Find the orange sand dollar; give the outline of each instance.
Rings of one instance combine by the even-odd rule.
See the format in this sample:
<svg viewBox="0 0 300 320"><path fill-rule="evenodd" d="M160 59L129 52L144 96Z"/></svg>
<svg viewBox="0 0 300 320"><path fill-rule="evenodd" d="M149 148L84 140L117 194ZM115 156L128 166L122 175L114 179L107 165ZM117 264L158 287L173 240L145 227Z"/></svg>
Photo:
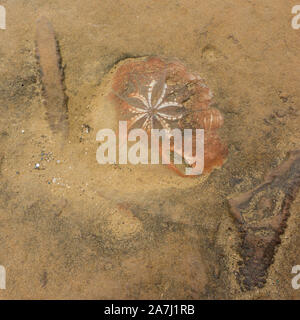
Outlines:
<svg viewBox="0 0 300 320"><path fill-rule="evenodd" d="M140 59L130 60L122 64L116 71L113 78L112 89L110 96L116 106L119 116L119 121L128 121L128 130L137 128L141 128L150 133L151 129L165 129L169 130L177 128L182 129L204 129L204 173L210 173L214 168L222 166L227 155L227 148L219 137L217 131L223 124L223 117L218 109L210 107L212 100L212 94L210 90L199 76L188 71L184 65L177 60L169 60L158 57L149 57ZM180 175L185 176L180 168L173 163L168 166ZM174 150L174 144L170 147Z"/></svg>

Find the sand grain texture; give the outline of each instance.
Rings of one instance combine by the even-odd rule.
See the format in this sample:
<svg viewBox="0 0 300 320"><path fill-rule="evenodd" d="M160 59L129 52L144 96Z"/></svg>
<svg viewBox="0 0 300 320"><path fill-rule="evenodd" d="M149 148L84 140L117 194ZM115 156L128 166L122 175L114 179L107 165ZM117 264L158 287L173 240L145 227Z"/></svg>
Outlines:
<svg viewBox="0 0 300 320"><path fill-rule="evenodd" d="M293 176L282 172L267 186L264 181L266 173L281 165L290 150L299 150L300 142L300 104L299 87L300 31L291 29L291 9L296 1L288 0L240 1L234 0L150 0L146 1L126 0L52 0L22 0L16 1L2 0L1 4L6 8L7 28L0 32L0 265L5 266L7 273L6 290L0 290L0 299L188 299L225 299L300 298L300 291L291 287L292 267L299 264L300 197L298 192L288 211L290 215L274 254L273 238L277 241L285 213L280 207L288 193L284 186L294 183ZM111 70L124 60L150 56L177 59L202 78L214 94L211 110L187 120L200 122L211 131L218 130L218 135L228 147L227 161L204 177L184 179L163 165L99 165L96 160L96 152L99 144L96 140L97 129L112 127L120 117L109 101ZM262 199L262 207L276 196L275 210L267 210L269 218L259 210L250 210L249 201L245 206L247 222L245 226L255 248L257 238L253 226L260 226L266 220L269 237L263 234L264 244L271 243L268 249L263 246L259 254L267 252L262 269L254 267L255 273L247 275L251 290L243 291L236 276L239 267L254 265L249 258L245 264L242 258L240 229L229 209L227 200L230 196L243 194L261 185L261 192L255 197L249 192L254 206ZM61 73L60 55L63 59L65 78ZM255 285L262 279L266 281L262 289ZM249 251L260 262L257 250ZM204 120L212 114L217 122ZM64 95L68 96L67 111ZM69 132L66 138L67 116ZM263 271L261 275L255 276L257 270ZM47 17L38 23L39 17ZM61 149L61 141L67 142Z"/></svg>

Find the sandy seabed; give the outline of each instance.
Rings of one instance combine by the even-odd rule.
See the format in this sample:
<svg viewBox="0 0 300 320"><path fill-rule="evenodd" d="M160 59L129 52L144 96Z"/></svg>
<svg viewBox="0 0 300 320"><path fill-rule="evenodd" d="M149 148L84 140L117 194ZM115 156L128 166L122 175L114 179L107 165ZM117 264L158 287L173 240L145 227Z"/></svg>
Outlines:
<svg viewBox="0 0 300 320"><path fill-rule="evenodd" d="M0 30L0 263L7 272L6 290L0 290L0 299L258 299L299 299L300 292L291 288L292 266L299 265L300 227L300 195L296 195L289 209L289 217L262 285L246 288L238 275L244 264L242 238L239 226L230 211L228 200L262 184L267 173L280 165L290 151L299 149L300 30L293 30L291 26L293 0L242 1L238 0L168 0L84 1L4 0L0 3L6 8L7 20L6 30ZM203 178L181 178L164 166L100 166L96 161L97 143L95 139L95 110L99 104L99 122L108 125L115 117L113 109L105 97L109 72L122 59L159 55L178 59L202 77L214 94L213 104L223 115L224 123L218 134L228 146L228 156L224 165ZM39 64L36 55L36 37L37 19L43 15L52 23L59 46L65 76L64 85L68 101L69 137L62 146L47 121ZM253 207L251 219L255 222L259 221L258 209Z"/></svg>

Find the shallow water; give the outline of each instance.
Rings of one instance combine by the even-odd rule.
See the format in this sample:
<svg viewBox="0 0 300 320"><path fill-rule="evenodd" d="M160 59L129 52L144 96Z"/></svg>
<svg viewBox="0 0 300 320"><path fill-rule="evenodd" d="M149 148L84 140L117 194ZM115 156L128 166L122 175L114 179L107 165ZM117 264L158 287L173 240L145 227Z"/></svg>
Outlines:
<svg viewBox="0 0 300 320"><path fill-rule="evenodd" d="M0 80L0 106L1 110L0 143L0 263L7 269L7 289L0 294L4 298L117 298L143 299L286 298L299 299L299 293L290 287L291 267L298 264L299 194L290 210L291 216L267 278L264 288L243 292L235 275L239 268L240 233L229 211L228 198L254 188L262 182L266 173L281 163L288 151L299 148L299 73L297 69L299 58L299 34L290 27L290 2L274 1L257 3L216 0L212 3L205 1L108 1L54 1L50 4L40 1L1 2L7 9L7 30L0 30ZM214 170L207 176L192 179L182 178L162 165L144 166L125 165L101 166L96 162L96 130L86 131L86 125L92 122L107 126L115 119L114 111L105 95L108 89L107 76L117 62L129 57L141 57L150 55L177 58L203 78L214 94L214 106L224 115L224 125L218 132L228 145L228 158L222 168ZM64 68L70 131L68 142L62 147L49 127L45 113L39 66L35 56L36 20L41 15L46 16L53 25L59 44Z"/></svg>

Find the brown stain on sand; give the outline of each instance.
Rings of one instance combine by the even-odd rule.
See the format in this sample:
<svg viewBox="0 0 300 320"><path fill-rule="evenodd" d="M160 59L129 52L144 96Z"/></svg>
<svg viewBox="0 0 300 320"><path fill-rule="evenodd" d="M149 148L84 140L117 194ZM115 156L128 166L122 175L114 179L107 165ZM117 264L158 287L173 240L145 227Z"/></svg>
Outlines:
<svg viewBox="0 0 300 320"><path fill-rule="evenodd" d="M51 23L45 17L41 17L37 22L36 43L36 52L40 67L43 90L46 102L45 104L47 119L51 128L54 133L60 133L66 138L68 134L68 123L67 100L64 89L63 80L63 71L61 65L61 59L55 33Z"/></svg>
<svg viewBox="0 0 300 320"><path fill-rule="evenodd" d="M290 213L290 208L300 188L300 149L289 153L284 162L267 175L263 183L259 185L254 189L239 195L229 200L231 212L239 225L242 236L241 255L243 259L243 264L240 268L238 278L243 288L248 290L257 287L263 287L266 281L268 269L273 262L276 247L281 243L280 237L285 230Z"/></svg>

